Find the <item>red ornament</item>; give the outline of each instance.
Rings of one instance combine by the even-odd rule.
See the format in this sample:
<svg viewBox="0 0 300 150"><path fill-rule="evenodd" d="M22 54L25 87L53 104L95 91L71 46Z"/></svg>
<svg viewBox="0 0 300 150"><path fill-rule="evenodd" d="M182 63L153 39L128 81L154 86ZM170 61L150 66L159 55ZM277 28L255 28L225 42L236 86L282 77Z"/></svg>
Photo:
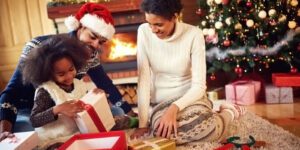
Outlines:
<svg viewBox="0 0 300 150"><path fill-rule="evenodd" d="M248 1L246 4L247 7L252 7L253 3L252 5L252 2Z"/></svg>
<svg viewBox="0 0 300 150"><path fill-rule="evenodd" d="M237 66L235 69L235 73L240 75L241 74L243 73L243 69L241 67Z"/></svg>
<svg viewBox="0 0 300 150"><path fill-rule="evenodd" d="M203 10L200 8L198 8L195 13L199 16L201 17L204 16L204 10Z"/></svg>
<svg viewBox="0 0 300 150"><path fill-rule="evenodd" d="M230 0L222 0L222 4L225 5L227 5L228 4Z"/></svg>
<svg viewBox="0 0 300 150"><path fill-rule="evenodd" d="M229 47L231 43L230 40L226 39L228 40L224 40L223 43L224 46Z"/></svg>
<svg viewBox="0 0 300 150"><path fill-rule="evenodd" d="M292 66L290 70L291 73L297 73L298 71L298 69L297 68Z"/></svg>
<svg viewBox="0 0 300 150"><path fill-rule="evenodd" d="M300 44L298 44L297 47L297 51L300 51Z"/></svg>
<svg viewBox="0 0 300 150"><path fill-rule="evenodd" d="M211 80L215 80L216 78L217 77L213 74L211 74L210 78Z"/></svg>

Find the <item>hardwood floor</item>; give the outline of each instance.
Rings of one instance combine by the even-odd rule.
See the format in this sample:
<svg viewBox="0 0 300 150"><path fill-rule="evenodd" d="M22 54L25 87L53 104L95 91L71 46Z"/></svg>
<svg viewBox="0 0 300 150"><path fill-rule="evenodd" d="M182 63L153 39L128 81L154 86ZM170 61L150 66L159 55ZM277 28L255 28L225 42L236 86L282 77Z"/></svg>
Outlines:
<svg viewBox="0 0 300 150"><path fill-rule="evenodd" d="M300 137L300 97L296 97L298 98L294 98L294 103L290 104L272 104L258 103L253 105L247 106L248 111L254 112L254 113L263 118L268 120L272 123L276 124L289 131L299 137Z"/></svg>

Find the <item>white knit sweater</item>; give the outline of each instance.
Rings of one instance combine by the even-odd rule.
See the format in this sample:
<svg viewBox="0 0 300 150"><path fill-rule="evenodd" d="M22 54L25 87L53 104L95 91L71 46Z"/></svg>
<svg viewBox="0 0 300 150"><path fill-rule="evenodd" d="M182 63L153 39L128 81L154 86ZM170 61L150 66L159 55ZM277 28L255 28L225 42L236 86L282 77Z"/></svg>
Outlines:
<svg viewBox="0 0 300 150"><path fill-rule="evenodd" d="M206 86L206 71L205 48L205 41L201 30L197 27L188 24L177 22L176 25L175 30L172 36L166 39L159 39L151 30L148 23L142 24L138 30L138 54L137 52L139 74L138 85L138 106L140 127L145 127L148 125L150 101L153 103L158 103L170 100L174 98L180 98L174 102L179 108L181 110L187 106L200 99L205 94Z"/></svg>

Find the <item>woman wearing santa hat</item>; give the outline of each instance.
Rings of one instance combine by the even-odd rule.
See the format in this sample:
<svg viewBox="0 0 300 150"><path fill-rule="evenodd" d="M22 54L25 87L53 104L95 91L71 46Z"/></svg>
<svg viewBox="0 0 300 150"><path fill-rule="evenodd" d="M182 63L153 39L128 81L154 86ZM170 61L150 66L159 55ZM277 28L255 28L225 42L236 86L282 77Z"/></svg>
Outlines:
<svg viewBox="0 0 300 150"><path fill-rule="evenodd" d="M90 3L85 3L80 9L75 16L68 17L65 21L66 26L70 31L69 36L85 43L88 47L90 55L90 59L87 66L83 69L78 71L78 77L82 77L88 75L98 88L103 89L108 94L108 98L113 106L114 110L118 110L119 112L111 111L116 114L126 113L135 116L128 102L122 101L122 97L118 90L104 71L97 57L100 48L102 44L111 39L115 32L113 19L109 10L100 4ZM40 36L35 38L26 44L21 55L18 66L6 87L1 93L0 102L0 141L10 134L8 133L24 130L25 126L18 127L15 123L18 111L26 109L30 111L33 105L33 101L35 86L22 83L21 65L24 59L33 48L38 46L42 42L51 37L57 35L49 35L45 36Z"/></svg>

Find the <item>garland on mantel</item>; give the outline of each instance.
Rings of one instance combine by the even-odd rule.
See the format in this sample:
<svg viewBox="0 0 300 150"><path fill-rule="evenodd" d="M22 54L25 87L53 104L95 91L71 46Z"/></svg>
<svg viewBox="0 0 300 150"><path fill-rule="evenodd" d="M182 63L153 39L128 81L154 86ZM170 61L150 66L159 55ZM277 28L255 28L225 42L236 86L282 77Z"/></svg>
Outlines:
<svg viewBox="0 0 300 150"><path fill-rule="evenodd" d="M49 0L49 2L47 4L48 9L50 7L56 7L68 5L79 4L83 4L88 2L101 3L109 2L112 0Z"/></svg>

